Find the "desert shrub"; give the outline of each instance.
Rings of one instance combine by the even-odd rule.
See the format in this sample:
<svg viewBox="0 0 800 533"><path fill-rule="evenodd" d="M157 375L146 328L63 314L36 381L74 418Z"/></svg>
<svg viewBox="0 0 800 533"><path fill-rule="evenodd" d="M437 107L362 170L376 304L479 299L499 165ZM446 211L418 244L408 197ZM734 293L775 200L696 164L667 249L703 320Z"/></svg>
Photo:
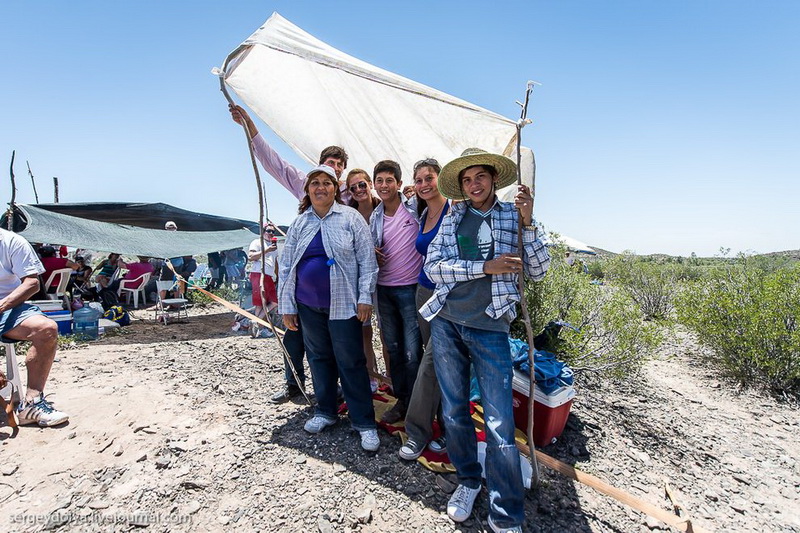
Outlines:
<svg viewBox="0 0 800 533"><path fill-rule="evenodd" d="M593 279L597 280L601 280L605 277L605 273L603 267L603 259L594 259L586 263L588 271L589 276Z"/></svg>
<svg viewBox="0 0 800 533"><path fill-rule="evenodd" d="M628 294L639 306L646 319L651 320L664 320L672 317L674 309L674 299L679 287L678 283L686 267L680 265L655 261L651 258L640 258L627 252L614 258L607 266L608 278Z"/></svg>
<svg viewBox="0 0 800 533"><path fill-rule="evenodd" d="M240 294L240 290L227 286L222 286L209 291L213 294L227 301L235 303L239 301ZM213 299L207 295L197 290L189 290L187 293L193 304L200 306L206 306L215 303Z"/></svg>
<svg viewBox="0 0 800 533"><path fill-rule="evenodd" d="M610 287L591 284L590 277L570 267L562 258L565 254L557 249L550 251L553 258L549 272L541 282L528 283L526 294L534 334L538 333L552 320L563 320L578 330L562 329L559 358L570 364L576 372L597 372L610 377L622 377L640 368L661 341L660 328L655 324L644 321L636 303L623 291ZM523 322L518 319L512 325L512 335L522 339L526 339Z"/></svg>
<svg viewBox="0 0 800 533"><path fill-rule="evenodd" d="M800 266L795 265L784 268L774 269L750 258L742 258L738 263L720 268L704 279L690 284L681 293L677 300L678 319L696 332L701 343L710 349L710 362L718 364L724 373L734 378L743 386L763 386L778 394L800 395L800 331L797 324L800 319Z"/></svg>

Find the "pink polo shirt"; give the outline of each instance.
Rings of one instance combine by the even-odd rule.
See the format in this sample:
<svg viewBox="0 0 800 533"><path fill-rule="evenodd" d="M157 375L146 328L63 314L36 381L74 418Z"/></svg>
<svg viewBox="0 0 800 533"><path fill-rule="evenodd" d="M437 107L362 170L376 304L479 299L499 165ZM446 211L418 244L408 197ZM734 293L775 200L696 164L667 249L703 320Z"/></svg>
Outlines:
<svg viewBox="0 0 800 533"><path fill-rule="evenodd" d="M399 206L393 217L384 215L383 226L383 252L386 257L385 265L379 269L377 284L385 286L401 286L415 284L422 266L424 257L416 251L415 243L419 228L419 224L403 206Z"/></svg>

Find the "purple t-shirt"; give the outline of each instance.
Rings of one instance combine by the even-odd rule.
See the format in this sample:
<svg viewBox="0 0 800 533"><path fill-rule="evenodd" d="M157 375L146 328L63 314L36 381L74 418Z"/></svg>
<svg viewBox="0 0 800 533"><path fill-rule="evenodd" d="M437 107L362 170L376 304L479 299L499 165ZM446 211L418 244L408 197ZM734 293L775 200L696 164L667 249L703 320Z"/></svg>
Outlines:
<svg viewBox="0 0 800 533"><path fill-rule="evenodd" d="M323 245L321 229L310 242L297 265L296 270L297 279L295 296L297 302L310 307L325 308L330 308L330 269L326 252Z"/></svg>

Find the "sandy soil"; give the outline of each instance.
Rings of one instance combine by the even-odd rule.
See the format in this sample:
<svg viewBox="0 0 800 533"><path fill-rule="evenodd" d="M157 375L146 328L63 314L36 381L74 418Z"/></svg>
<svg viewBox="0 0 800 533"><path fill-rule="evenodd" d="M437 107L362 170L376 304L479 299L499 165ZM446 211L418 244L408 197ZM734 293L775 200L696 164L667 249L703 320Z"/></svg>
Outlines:
<svg viewBox="0 0 800 533"><path fill-rule="evenodd" d="M398 458L399 439L382 432L380 452L371 455L360 450L357 438L345 420L319 436L306 435L301 429L311 410L301 402L274 406L266 400L283 383L283 368L276 341L233 334L228 328L231 316L218 307L193 310L190 320L161 327L145 312L121 333L59 353L47 391L57 407L71 414L70 423L54 428L23 427L13 439L10 428L0 421L0 531L126 531L145 527L152 531L486 531L487 494L480 495L473 518L456 528L443 512L456 478L433 473ZM698 348L689 335L679 333L644 370L641 376L621 385L601 387L582 382L564 436L544 451L663 508L671 508L663 489L667 481L694 522L714 531L800 531L800 446L798 409L752 393L740 393L689 358ZM526 496L527 531L648 531L667 527L542 467L542 485Z"/></svg>

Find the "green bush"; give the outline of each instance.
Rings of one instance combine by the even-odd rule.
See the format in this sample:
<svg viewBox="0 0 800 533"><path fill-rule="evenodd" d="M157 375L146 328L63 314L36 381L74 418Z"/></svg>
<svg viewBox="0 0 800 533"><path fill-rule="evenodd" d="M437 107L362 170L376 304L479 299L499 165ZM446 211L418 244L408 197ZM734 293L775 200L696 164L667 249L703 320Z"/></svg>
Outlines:
<svg viewBox="0 0 800 533"><path fill-rule="evenodd" d="M672 317L674 309L674 299L678 291L678 283L686 269L690 267L672 263L657 262L650 258L641 258L627 252L614 258L607 266L608 279L624 290L639 306L646 319L651 320L664 320Z"/></svg>
<svg viewBox="0 0 800 533"><path fill-rule="evenodd" d="M594 259L586 262L588 273L591 278L597 280L601 280L605 277L604 266L604 261L601 259Z"/></svg>
<svg viewBox="0 0 800 533"><path fill-rule="evenodd" d="M229 286L223 286L209 291L213 294L227 301L235 303L239 301L240 293L240 289L235 289ZM197 290L190 290L186 292L193 304L201 307L216 303L211 297Z"/></svg>
<svg viewBox="0 0 800 533"><path fill-rule="evenodd" d="M800 268L797 264L784 268L773 269L774 265L750 258L741 258L739 262L716 270L706 278L687 285L677 300L678 319L696 332L701 343L710 349L710 359L744 386L763 386L778 394L800 396L800 332L797 327L800 316Z"/></svg>
<svg viewBox="0 0 800 533"><path fill-rule="evenodd" d="M596 372L613 377L621 377L638 370L661 341L660 328L655 324L646 322L634 301L624 292L611 287L592 284L590 277L570 267L563 259L564 253L556 247L550 251L553 258L549 272L541 282L529 283L526 289L526 297L530 312L533 331L536 335L552 320L563 320L579 330L562 329L559 358L569 364L577 372L585 371ZM519 319L512 324L512 335L526 340L523 322Z"/></svg>

